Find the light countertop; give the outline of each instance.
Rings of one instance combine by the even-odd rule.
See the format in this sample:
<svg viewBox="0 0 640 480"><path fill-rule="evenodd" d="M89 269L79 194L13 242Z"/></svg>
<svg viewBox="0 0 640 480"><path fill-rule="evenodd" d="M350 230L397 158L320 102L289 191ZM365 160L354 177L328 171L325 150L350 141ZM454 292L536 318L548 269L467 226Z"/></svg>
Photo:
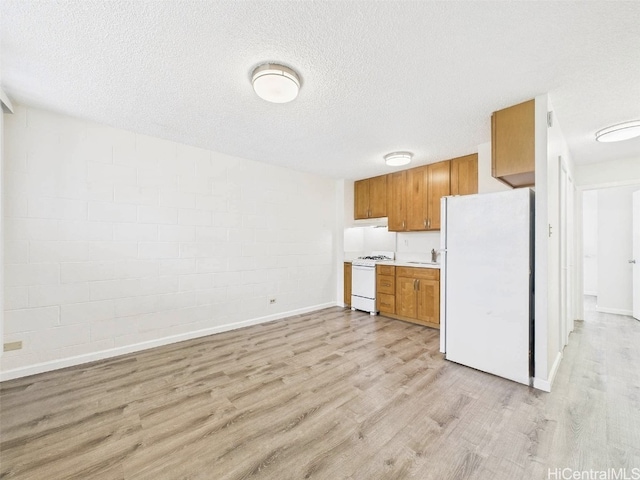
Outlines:
<svg viewBox="0 0 640 480"><path fill-rule="evenodd" d="M387 262L382 262L380 264L397 266L404 267L425 268L440 269L440 264L438 263L423 262L405 261L399 261L395 261Z"/></svg>
<svg viewBox="0 0 640 480"><path fill-rule="evenodd" d="M401 261L400 261L387 261L383 262L379 262L378 265L386 265L404 267L423 268L440 269L440 265L438 262L437 264L426 262ZM344 263L352 263L352 260L345 260Z"/></svg>

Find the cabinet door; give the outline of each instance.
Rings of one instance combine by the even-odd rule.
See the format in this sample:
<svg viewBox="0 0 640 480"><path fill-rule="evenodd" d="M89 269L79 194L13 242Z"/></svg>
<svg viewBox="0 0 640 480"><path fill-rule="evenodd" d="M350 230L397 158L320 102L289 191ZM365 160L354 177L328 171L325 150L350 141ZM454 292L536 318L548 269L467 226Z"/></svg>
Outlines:
<svg viewBox="0 0 640 480"><path fill-rule="evenodd" d="M395 314L395 296L390 294L378 294L377 299L377 307L380 313Z"/></svg>
<svg viewBox="0 0 640 480"><path fill-rule="evenodd" d="M409 277L396 277L396 314L410 318L417 318L416 301L417 292L416 289L417 280Z"/></svg>
<svg viewBox="0 0 640 480"><path fill-rule="evenodd" d="M379 218L387 216L387 175L375 177L369 179L369 214L371 218Z"/></svg>
<svg viewBox="0 0 640 480"><path fill-rule="evenodd" d="M438 324L440 316L439 309L440 300L439 281L435 280L431 280L419 279L417 286L417 319L426 322Z"/></svg>
<svg viewBox="0 0 640 480"><path fill-rule="evenodd" d="M387 196L388 231L406 231L406 170L388 175Z"/></svg>
<svg viewBox="0 0 640 480"><path fill-rule="evenodd" d="M478 193L478 154L473 154L451 160L451 195L466 195Z"/></svg>
<svg viewBox="0 0 640 480"><path fill-rule="evenodd" d="M428 223L427 228L430 230L439 230L441 226L441 214L440 199L444 196L450 195L450 162L446 161L428 165L428 187L427 191L428 203Z"/></svg>
<svg viewBox="0 0 640 480"><path fill-rule="evenodd" d="M427 230L428 218L427 195L427 175L428 167L424 166L407 170L407 178L406 182L407 186L407 218L406 229L414 231Z"/></svg>
<svg viewBox="0 0 640 480"><path fill-rule="evenodd" d="M351 306L351 294L352 272L352 264L345 262L344 265L344 302L347 306Z"/></svg>
<svg viewBox="0 0 640 480"><path fill-rule="evenodd" d="M493 113L492 118L492 175L513 187L530 186L535 183L535 100L531 100Z"/></svg>
<svg viewBox="0 0 640 480"><path fill-rule="evenodd" d="M377 275L377 282L376 289L377 293L388 294L392 295L395 294L395 277L387 275Z"/></svg>
<svg viewBox="0 0 640 480"><path fill-rule="evenodd" d="M369 218L369 179L354 182L354 219L364 219Z"/></svg>

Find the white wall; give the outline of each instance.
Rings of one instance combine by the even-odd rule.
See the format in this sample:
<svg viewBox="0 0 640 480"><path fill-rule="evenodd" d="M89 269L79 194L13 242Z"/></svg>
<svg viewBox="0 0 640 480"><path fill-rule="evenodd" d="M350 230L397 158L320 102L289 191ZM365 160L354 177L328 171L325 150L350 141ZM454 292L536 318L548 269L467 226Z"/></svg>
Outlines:
<svg viewBox="0 0 640 480"><path fill-rule="evenodd" d="M5 210L5 341L23 340L24 349L4 354L1 367L4 379L196 336L336 303L337 260L334 253L336 228L336 181L306 174L32 109L18 106L14 115L5 119L5 177L3 198Z"/></svg>
<svg viewBox="0 0 640 480"><path fill-rule="evenodd" d="M336 293L337 305L341 306L345 306L343 301L344 295L344 282L345 240L344 232L345 218L348 213L344 206L345 190L347 181L343 179L335 180L335 198L336 218L334 234L334 259L336 283Z"/></svg>
<svg viewBox="0 0 640 480"><path fill-rule="evenodd" d="M551 127L547 123L547 113L554 110L547 94L535 97L536 167L535 182L536 198L535 245L535 374L534 385L545 390L550 390L561 359L567 333L572 327L575 290L571 285L576 285L576 251L574 247L574 232L566 231L573 228L574 165L559 123L554 114ZM564 165L567 175L566 195L571 197L564 206L561 201L561 170ZM567 218L566 229L562 223L563 218Z"/></svg>
<svg viewBox="0 0 640 480"><path fill-rule="evenodd" d="M2 213L4 207L3 196L4 190L3 186L4 182L4 124L5 108L9 111L9 116L12 109L10 102L0 87L0 265L4 265L4 217ZM4 349L4 312L2 307L4 304L4 267L0 271L0 359L2 358Z"/></svg>
<svg viewBox="0 0 640 480"><path fill-rule="evenodd" d="M440 231L434 231L432 232L402 232L398 233L397 244L397 258L401 261L431 261L431 250L435 249L437 253L437 259L439 263L441 258L439 250L441 246L440 235Z"/></svg>
<svg viewBox="0 0 640 480"><path fill-rule="evenodd" d="M343 200L343 221L344 227L350 227L355 225L354 212L354 204L355 198L354 181L346 180L341 180L344 189Z"/></svg>
<svg viewBox="0 0 640 480"><path fill-rule="evenodd" d="M582 203L583 209L583 265L584 269L583 274L583 291L585 295L597 295L598 287L598 259L597 255L598 251L598 190L584 191Z"/></svg>
<svg viewBox="0 0 640 480"><path fill-rule="evenodd" d="M550 220L548 208L549 202L548 196L549 186L549 164L547 152L547 132L546 119L548 96L544 95L535 98L535 184L536 188L535 203L535 331L534 343L535 375L534 385L539 388L547 389L551 387L549 356L549 338L550 334L548 307L548 252L549 248L547 231ZM541 121L544 115L544 123Z"/></svg>
<svg viewBox="0 0 640 480"><path fill-rule="evenodd" d="M362 255L369 255L375 251L383 251L396 252L396 232L389 232L387 227L370 227L352 227L344 229L344 257L345 261L350 261Z"/></svg>
<svg viewBox="0 0 640 480"><path fill-rule="evenodd" d="M487 193L503 191L512 189L511 187L492 176L491 171L492 173L491 163L492 159L491 142L487 142L478 146L478 193Z"/></svg>
<svg viewBox="0 0 640 480"><path fill-rule="evenodd" d="M635 184L640 183L640 153L637 158L618 160L593 164L576 166L575 171L575 181L577 186L583 189L592 188L599 188Z"/></svg>
<svg viewBox="0 0 640 480"><path fill-rule="evenodd" d="M601 189L597 194L598 219L597 230L597 267L598 271L597 284L597 310L602 312L626 315L632 315L632 266L627 261L632 258L632 192L640 190L640 186L632 186Z"/></svg>
<svg viewBox="0 0 640 480"><path fill-rule="evenodd" d="M4 265L4 216L2 213L4 209L4 203L3 199L4 191L3 185L4 181L4 112L0 112L0 265ZM4 337L4 267L0 271L0 362L3 355Z"/></svg>

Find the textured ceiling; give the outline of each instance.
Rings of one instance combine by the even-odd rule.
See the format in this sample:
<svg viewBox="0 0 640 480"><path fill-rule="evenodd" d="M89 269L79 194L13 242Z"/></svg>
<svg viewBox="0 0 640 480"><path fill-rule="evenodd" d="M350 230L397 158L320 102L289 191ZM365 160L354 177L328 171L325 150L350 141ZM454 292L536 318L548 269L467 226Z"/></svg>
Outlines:
<svg viewBox="0 0 640 480"><path fill-rule="evenodd" d="M477 145L490 140L490 113L547 92L577 164L640 156L640 138L617 144L596 144L593 132L614 123L640 118L640 2L507 2L293 1L26 1L0 1L2 87L13 101L251 159L326 175L355 179L388 172L381 156L395 150L413 150L416 164L429 163L477 151ZM302 79L301 93L293 103L279 105L267 103L253 93L249 77L255 65L274 60L295 67Z"/></svg>

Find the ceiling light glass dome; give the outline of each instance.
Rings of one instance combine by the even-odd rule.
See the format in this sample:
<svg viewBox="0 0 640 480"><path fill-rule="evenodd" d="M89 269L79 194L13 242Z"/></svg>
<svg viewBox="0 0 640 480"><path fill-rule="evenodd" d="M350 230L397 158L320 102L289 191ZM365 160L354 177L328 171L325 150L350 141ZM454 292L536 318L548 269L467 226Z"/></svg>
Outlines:
<svg viewBox="0 0 640 480"><path fill-rule="evenodd" d="M300 85L300 80L298 74L290 68L279 64L264 64L259 66L253 71L252 78L252 83L254 90L259 97L267 101L274 103L286 103L295 99L299 93Z"/></svg>

